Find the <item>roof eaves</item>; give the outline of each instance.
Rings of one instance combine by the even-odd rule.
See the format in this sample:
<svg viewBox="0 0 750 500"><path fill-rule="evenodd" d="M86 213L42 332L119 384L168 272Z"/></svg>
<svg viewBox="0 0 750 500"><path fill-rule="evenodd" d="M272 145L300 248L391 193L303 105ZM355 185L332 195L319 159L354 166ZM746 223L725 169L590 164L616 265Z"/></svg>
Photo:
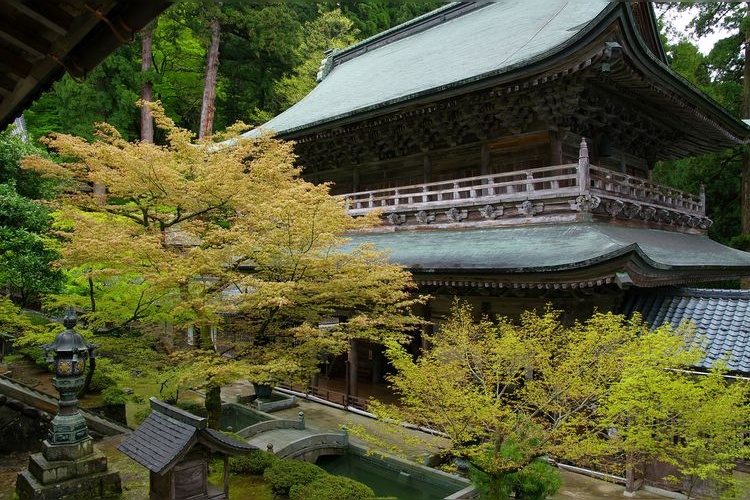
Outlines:
<svg viewBox="0 0 750 500"><path fill-rule="evenodd" d="M359 117L372 112L421 98L463 87L499 77L513 78L517 74L527 71L529 66L536 64L553 55L569 53L572 48L617 7L617 3L611 3L599 13L599 14L565 42L550 50L538 54L526 60L495 70L452 82L448 84L409 94L368 106L355 109L345 113L284 130L276 130L275 133L282 137L332 123L346 120L355 116ZM270 129L264 129L260 126L261 131Z"/></svg>
<svg viewBox="0 0 750 500"><path fill-rule="evenodd" d="M626 8L627 3L623 2L621 7L628 18L628 23L624 23L632 29L625 30L625 34L631 36L635 42L634 46L638 49L631 54L647 69L649 64L653 64L659 67L662 71L650 71L652 76L661 77L662 82L670 86L677 86L680 94L686 97L687 101L695 105L698 100L701 105L696 107L708 107L716 117L724 120L724 125L728 126L744 139L745 144L750 142L750 124L732 115L724 108L704 93L684 77L675 71L663 60L651 52L635 26L635 21L631 10Z"/></svg>

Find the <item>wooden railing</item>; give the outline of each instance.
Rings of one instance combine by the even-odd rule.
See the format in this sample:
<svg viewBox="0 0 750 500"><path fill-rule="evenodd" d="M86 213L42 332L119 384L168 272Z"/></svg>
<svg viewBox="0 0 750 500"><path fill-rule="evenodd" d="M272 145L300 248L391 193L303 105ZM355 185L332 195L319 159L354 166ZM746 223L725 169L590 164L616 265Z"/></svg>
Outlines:
<svg viewBox="0 0 750 500"><path fill-rule="evenodd" d="M592 193L602 195L609 196L627 201L636 201L646 203L665 208L702 216L705 215L705 196L702 189L700 195L695 195L666 186L653 183L647 180L612 171L598 166L591 165L590 169Z"/></svg>
<svg viewBox="0 0 750 500"><path fill-rule="evenodd" d="M643 204L696 216L705 216L705 199L702 189L700 195L695 195L651 182L645 179L628 175L590 164L586 143L582 140L579 162L510 172L366 191L340 195L346 200L349 213L354 216L362 215L375 210L386 212L402 212L488 205L496 203L558 199L587 195L594 195L611 200Z"/></svg>
<svg viewBox="0 0 750 500"><path fill-rule="evenodd" d="M567 164L513 172L473 177L355 193L345 195L351 215L360 215L376 209L394 208L400 210L451 207L462 202L491 203L495 202L545 198L579 194L577 164Z"/></svg>

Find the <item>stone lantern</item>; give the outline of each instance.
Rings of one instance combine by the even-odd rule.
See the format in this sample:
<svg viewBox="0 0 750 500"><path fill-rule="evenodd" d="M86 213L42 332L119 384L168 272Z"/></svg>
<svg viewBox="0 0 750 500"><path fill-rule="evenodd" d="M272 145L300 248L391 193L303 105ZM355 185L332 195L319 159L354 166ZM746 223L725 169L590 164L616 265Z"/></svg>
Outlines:
<svg viewBox="0 0 750 500"><path fill-rule="evenodd" d="M59 407L59 412L52 421L48 442L50 446L69 445L81 444L75 447L66 447L64 454L75 454L89 449L90 445L83 444L91 441L85 421L79 412L77 406L77 396L84 384L84 374L87 360L94 357L94 345L89 343L74 328L77 322L75 312L71 308L65 316L63 322L65 329L57 335L53 343L45 346L48 363L52 364L54 372L53 384L60 394ZM66 459L74 459L78 457L71 456Z"/></svg>
<svg viewBox="0 0 750 500"><path fill-rule="evenodd" d="M16 491L20 499L33 499L37 500L107 498L119 495L121 488L119 473L107 471L107 459L102 453L95 449L84 418L77 408L77 395L83 386L87 360L94 357L94 345L89 343L74 328L77 322L75 312L70 310L63 319L65 329L57 335L53 343L45 346L48 362L53 365L54 375L53 384L60 394L58 414L52 420L48 438L43 443L43 451L30 456L28 469L20 472L16 484Z"/></svg>

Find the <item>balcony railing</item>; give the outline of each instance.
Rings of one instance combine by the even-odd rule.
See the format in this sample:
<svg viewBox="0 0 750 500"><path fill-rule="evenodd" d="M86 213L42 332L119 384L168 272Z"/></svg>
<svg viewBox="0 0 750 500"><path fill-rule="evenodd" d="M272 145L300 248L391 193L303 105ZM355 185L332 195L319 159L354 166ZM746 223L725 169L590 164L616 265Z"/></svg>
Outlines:
<svg viewBox="0 0 750 500"><path fill-rule="evenodd" d="M703 226L705 217L705 198L702 188L699 196L594 165L590 165L586 146L583 140L581 147L579 162L511 172L471 177L353 193L344 195L350 215L356 216L379 210L386 215L391 213L404 214L412 212L506 205L528 201L547 203L578 199L583 196L590 200L596 199L594 209L600 205L613 216L618 216L619 212L640 214L643 219L657 219L671 221L683 219L683 225ZM571 201L571 206L576 207L575 202Z"/></svg>

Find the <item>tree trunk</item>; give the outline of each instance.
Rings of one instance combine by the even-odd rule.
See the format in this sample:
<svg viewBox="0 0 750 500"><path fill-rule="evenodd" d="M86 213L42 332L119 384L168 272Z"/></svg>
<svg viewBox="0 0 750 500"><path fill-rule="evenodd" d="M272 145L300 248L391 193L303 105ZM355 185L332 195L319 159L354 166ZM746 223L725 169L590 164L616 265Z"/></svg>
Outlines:
<svg viewBox="0 0 750 500"><path fill-rule="evenodd" d="M142 39L141 54L142 61L141 68L142 73L150 72L153 68L152 55L153 31L153 21L142 30L141 35ZM154 131L153 118L149 109L145 106L141 108L141 142L153 143L154 137ZM153 102L153 84L149 78L144 78L141 93L141 100L148 102Z"/></svg>
<svg viewBox="0 0 750 500"><path fill-rule="evenodd" d="M219 430L220 429L221 409L221 387L210 382L206 389L205 405L208 415L208 428Z"/></svg>
<svg viewBox="0 0 750 500"><path fill-rule="evenodd" d="M744 145L742 156L741 201L741 234L746 235L750 235L750 148ZM745 119L750 118L750 25L747 21L742 24L745 28L743 79L743 102L741 118ZM741 280L741 288L746 289L750 289L750 278L745 278ZM746 4L746 17L749 15L750 3Z"/></svg>
<svg viewBox="0 0 750 500"><path fill-rule="evenodd" d="M217 79L221 26L218 18L214 17L211 22L211 42L207 57L207 65L202 105L199 134L199 139L212 135L214 117Z"/></svg>

